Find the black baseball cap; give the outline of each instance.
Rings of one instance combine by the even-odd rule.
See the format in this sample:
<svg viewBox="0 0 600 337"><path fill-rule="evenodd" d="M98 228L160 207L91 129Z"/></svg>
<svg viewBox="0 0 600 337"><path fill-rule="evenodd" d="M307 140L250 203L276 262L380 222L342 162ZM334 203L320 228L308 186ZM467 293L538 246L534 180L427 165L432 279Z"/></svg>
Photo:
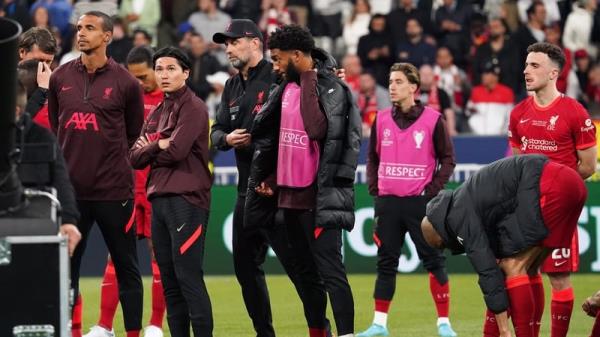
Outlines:
<svg viewBox="0 0 600 337"><path fill-rule="evenodd" d="M233 19L227 27L224 32L215 33L212 38L214 43L223 44L228 39L235 39L243 37L258 38L263 42L263 36L256 24L252 21L248 19Z"/></svg>

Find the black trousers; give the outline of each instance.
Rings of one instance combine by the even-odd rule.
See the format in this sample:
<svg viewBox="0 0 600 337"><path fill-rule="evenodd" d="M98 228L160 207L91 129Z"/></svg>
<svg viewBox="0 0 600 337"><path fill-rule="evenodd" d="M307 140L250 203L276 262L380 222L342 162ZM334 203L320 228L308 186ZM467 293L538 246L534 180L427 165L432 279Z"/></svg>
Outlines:
<svg viewBox="0 0 600 337"><path fill-rule="evenodd" d="M76 298L79 293L79 283L81 262L87 243L87 239L93 224L97 223L105 241L115 267L119 290L119 297L123 312L125 331L141 330L141 326L143 303L143 287L138 266L138 260L136 248L136 235L134 226L129 226L127 233L126 226L132 223L133 207L133 200L111 201L88 201L78 200L78 206L81 216L78 226L83 238L75 250L71 262L71 282Z"/></svg>
<svg viewBox="0 0 600 337"><path fill-rule="evenodd" d="M167 320L172 337L190 337L190 324L195 337L212 337L213 323L211 303L204 281L203 260L208 219L208 211L191 204L180 196L169 196L152 198L152 238L155 257L161 274L167 311Z"/></svg>
<svg viewBox="0 0 600 337"><path fill-rule="evenodd" d="M315 213L311 210L281 209L282 217L294 256L300 259L297 265L299 269L299 275L304 275L315 269L323 283L318 285L323 286L329 297L337 329L338 335L342 335L354 333L354 305L352 292L348 282L342 256L342 229L325 229L319 232L315 230ZM320 322L325 322L326 299L314 299L312 315L320 316Z"/></svg>
<svg viewBox="0 0 600 337"><path fill-rule="evenodd" d="M441 250L430 247L424 239L421 229L421 222L424 216L428 199L424 196L399 197L391 196L384 196L375 198L375 218L374 239L378 246L377 257L377 277L374 294L375 299L392 300L395 290L397 269L406 234L408 232L416 247L419 258L423 261L424 268L435 275L442 284L444 277L447 281L447 273L445 267L445 257Z"/></svg>
<svg viewBox="0 0 600 337"><path fill-rule="evenodd" d="M303 265L301 260L291 248L290 241L285 226L279 225L272 228L245 228L243 225L245 197L238 195L233 220L233 251L234 267L237 279L241 287L245 305L258 337L274 337L275 333L273 328L269 294L265 279L263 265L270 245L273 249L287 274L294 285L303 304L305 316L308 326L312 328L324 328L329 324L325 318L326 294L321 280L314 265Z"/></svg>

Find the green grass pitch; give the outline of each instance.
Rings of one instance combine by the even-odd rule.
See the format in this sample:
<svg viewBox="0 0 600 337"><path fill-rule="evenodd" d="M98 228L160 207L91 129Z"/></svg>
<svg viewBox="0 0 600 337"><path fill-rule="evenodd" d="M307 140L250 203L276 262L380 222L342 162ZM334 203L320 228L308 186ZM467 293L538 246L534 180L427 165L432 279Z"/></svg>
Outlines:
<svg viewBox="0 0 600 337"><path fill-rule="evenodd" d="M435 326L435 310L429 291L428 275L424 274L403 275L398 274L396 292L388 321L390 335L396 337L437 337ZM208 276L206 280L209 293L211 297L214 319L214 337L254 337L253 330L242 300L239 286L234 276ZM460 337L482 337L481 330L484 312L484 305L475 274L458 274L450 275L451 289L451 320L453 327ZM274 324L278 337L304 337L308 335L301 309L301 304L289 281L284 275L267 276L271 298ZM592 274L577 274L572 277L576 296L569 337L588 337L594 320L582 312L580 306L584 299L600 288L600 276ZM372 294L375 275L349 275L354 295L356 331L362 331L371 323L373 306ZM84 334L98 320L101 278L85 278L80 281L84 299ZM546 307L540 336L549 336L550 287L545 276ZM144 324L147 323L150 312L150 290L151 278L145 277L144 282L145 289ZM116 315L114 328L117 337L125 337L120 308ZM331 311L327 316L333 321ZM167 331L166 319L164 326ZM166 331L165 336L170 336Z"/></svg>

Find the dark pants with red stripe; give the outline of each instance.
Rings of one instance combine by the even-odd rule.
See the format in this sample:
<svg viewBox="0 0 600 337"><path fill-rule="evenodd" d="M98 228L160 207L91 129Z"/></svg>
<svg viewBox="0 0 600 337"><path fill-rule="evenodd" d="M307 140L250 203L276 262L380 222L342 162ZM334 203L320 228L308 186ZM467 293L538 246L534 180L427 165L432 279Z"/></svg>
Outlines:
<svg viewBox="0 0 600 337"><path fill-rule="evenodd" d="M86 247L89 233L94 223L97 223L102 234L114 264L118 282L119 292L119 298L123 312L125 331L132 331L140 330L141 326L143 302L143 287L138 266L138 260L136 248L136 232L133 226L133 200L111 201L88 201L78 200L78 206L81 216L78 226L83 238L75 250L71 262L71 280L76 299L79 293L79 280L82 257Z"/></svg>
<svg viewBox="0 0 600 337"><path fill-rule="evenodd" d="M354 305L352 291L347 279L345 267L343 263L342 250L342 229L327 229L316 231L314 210L281 209L282 219L293 255L298 261L294 264L295 274L300 278L299 282L305 290L311 289L310 293L301 294L305 308L305 314L310 326L312 322L316 322L310 327L322 328L326 329L328 324L325 318L327 299L325 293L317 289L324 289L329 297L337 329L338 335L344 335L354 333ZM316 282L314 277L315 270L322 281Z"/></svg>
<svg viewBox="0 0 600 337"><path fill-rule="evenodd" d="M167 320L172 337L190 337L190 324L195 337L212 337L213 323L212 312L210 299L204 281L203 260L208 219L208 211L190 203L180 196L166 196L152 198L152 238L155 257L161 274L167 311Z"/></svg>
<svg viewBox="0 0 600 337"><path fill-rule="evenodd" d="M381 300L391 301L395 292L397 270L406 233L410 233L411 238L415 245L419 257L423 262L424 268L435 276L440 284L445 284L447 280L447 272L445 268L445 257L441 251L431 247L426 243L421 230L421 222L424 216L428 199L424 196L397 197L393 196L384 196L375 198L375 210L374 239L378 247L377 258L377 278L375 286L374 297Z"/></svg>

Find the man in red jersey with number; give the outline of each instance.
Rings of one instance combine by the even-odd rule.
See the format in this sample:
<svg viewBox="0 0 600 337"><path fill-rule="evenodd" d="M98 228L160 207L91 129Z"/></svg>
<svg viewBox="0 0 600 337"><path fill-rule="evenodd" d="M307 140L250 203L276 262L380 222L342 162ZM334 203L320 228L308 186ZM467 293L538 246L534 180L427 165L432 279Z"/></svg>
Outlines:
<svg viewBox="0 0 600 337"><path fill-rule="evenodd" d="M526 89L533 94L515 107L511 113L509 128L509 138L514 154L540 153L546 155L550 160L567 166L577 171L584 180L595 172L597 151L594 126L587 111L575 100L565 96L558 91L556 83L566 58L560 48L548 43L534 43L527 48L528 55L524 72ZM551 337L562 337L567 336L574 298L570 277L570 273L578 269L578 246L577 231L575 231L571 246L555 249L543 264L541 270L548 274L552 288L551 317ZM535 331L538 335L544 306L544 292L541 276L538 274L530 277L536 305L534 316ZM494 336L495 320L488 314L484 330L484 336Z"/></svg>

